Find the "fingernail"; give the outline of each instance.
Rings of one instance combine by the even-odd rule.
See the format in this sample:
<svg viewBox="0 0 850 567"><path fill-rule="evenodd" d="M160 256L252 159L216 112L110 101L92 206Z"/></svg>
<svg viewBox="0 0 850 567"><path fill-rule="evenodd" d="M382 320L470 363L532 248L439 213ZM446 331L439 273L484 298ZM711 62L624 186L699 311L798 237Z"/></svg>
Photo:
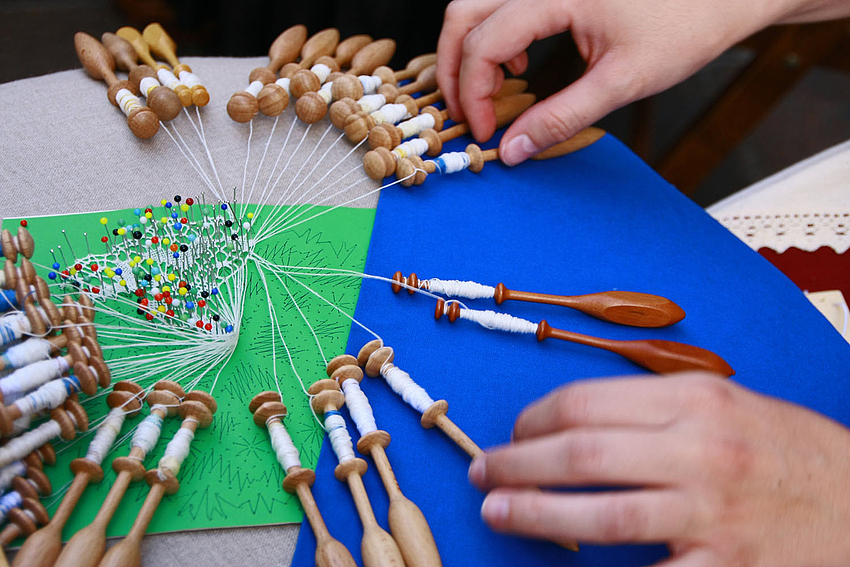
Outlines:
<svg viewBox="0 0 850 567"><path fill-rule="evenodd" d="M486 470L486 454L475 458L472 462L468 470L468 477L470 482L476 485L480 485L484 482Z"/></svg>
<svg viewBox="0 0 850 567"><path fill-rule="evenodd" d="M483 519L488 522L501 522L507 519L509 512L509 500L506 496L490 493L485 499L482 505L481 514Z"/></svg>
<svg viewBox="0 0 850 567"><path fill-rule="evenodd" d="M508 142L504 149L500 154L500 158L506 165L513 166L525 160L538 152L538 148L527 134L520 134Z"/></svg>

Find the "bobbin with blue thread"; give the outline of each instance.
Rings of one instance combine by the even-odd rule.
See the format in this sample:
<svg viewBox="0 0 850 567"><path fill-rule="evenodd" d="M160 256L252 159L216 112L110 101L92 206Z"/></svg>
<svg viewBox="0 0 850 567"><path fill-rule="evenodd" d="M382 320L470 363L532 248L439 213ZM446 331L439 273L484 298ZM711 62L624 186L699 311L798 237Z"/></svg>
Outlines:
<svg viewBox="0 0 850 567"><path fill-rule="evenodd" d="M38 526L46 524L49 520L49 515L43 505L36 499L24 497L21 507L11 509L8 514L9 523L0 533L0 548L10 544L17 538L22 536L26 537L35 532Z"/></svg>

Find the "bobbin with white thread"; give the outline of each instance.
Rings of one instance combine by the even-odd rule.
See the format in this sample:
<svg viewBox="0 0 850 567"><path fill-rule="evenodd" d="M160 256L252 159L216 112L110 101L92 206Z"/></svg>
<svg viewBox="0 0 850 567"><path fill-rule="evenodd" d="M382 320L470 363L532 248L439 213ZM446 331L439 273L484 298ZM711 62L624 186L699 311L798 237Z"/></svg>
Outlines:
<svg viewBox="0 0 850 567"><path fill-rule="evenodd" d="M192 73L192 69L187 65L180 62L175 54L176 44L159 23L151 23L145 27L142 33L143 38L153 52L167 61L173 69L173 73L179 77L180 82L190 89L192 96L192 104L199 107L203 107L208 103L210 98L209 94L198 78Z"/></svg>
<svg viewBox="0 0 850 567"><path fill-rule="evenodd" d="M483 454L482 450L455 424L447 417L448 402L444 400L433 401L425 390L412 381L409 375L399 369L393 364L394 354L392 349L383 345L381 340L373 340L365 345L358 354L357 359L359 364L364 367L367 375L374 377L383 376L394 391L403 397L406 402L422 414L420 422L423 427L427 429L437 426L453 441L472 458ZM400 371L400 376L393 376L394 371Z"/></svg>
<svg viewBox="0 0 850 567"><path fill-rule="evenodd" d="M86 431L88 427L88 416L80 404L72 398L67 400L62 408L56 408L50 411L51 420L44 422L38 427L10 440L6 445L0 447L0 467L6 466L12 462L21 459L47 442L59 436L66 441L72 440L76 435L77 430Z"/></svg>
<svg viewBox="0 0 850 567"><path fill-rule="evenodd" d="M138 65L138 53L127 40L109 32L105 32L101 37L101 42L112 55L118 68L129 72L128 79L147 100L148 105L162 121L169 121L175 118L183 108L179 98L175 92L159 82L156 71L148 65Z"/></svg>
<svg viewBox="0 0 850 567"><path fill-rule="evenodd" d="M366 153L363 159L364 168L368 176L373 179L379 180L396 172L397 162L404 157L427 154L433 157L438 156L442 151L443 144L469 132L469 124L463 121L439 132L430 128L421 132L418 139L414 138L390 151L383 147L379 147ZM535 95L528 93L519 93L496 98L493 103L496 119L497 128L502 127L511 122L534 103L536 99Z"/></svg>
<svg viewBox="0 0 850 567"><path fill-rule="evenodd" d="M391 150L400 145L403 140L417 135L429 127L437 131L442 130L445 121L449 119L447 110L440 111L432 106L426 106L420 110L419 114L408 120L395 125L387 123L377 125L369 130L368 142L371 149L382 147Z"/></svg>
<svg viewBox="0 0 850 567"><path fill-rule="evenodd" d="M178 97L183 107L191 106L193 94L189 87L183 84L171 70L167 65L159 63L151 56L150 47L141 32L130 26L125 26L118 29L114 34L130 43L136 51L139 58L144 63L154 69L161 84L174 91Z"/></svg>
<svg viewBox="0 0 850 567"><path fill-rule="evenodd" d="M80 343L86 338L84 345L93 355L102 357L102 351L99 346L88 337L82 337L75 327L67 327L62 329L62 334L45 338L31 337L24 341L9 347L0 357L0 371L18 369L33 363L50 358L53 354L57 354L71 342Z"/></svg>
<svg viewBox="0 0 850 567"><path fill-rule="evenodd" d="M361 541L361 553L365 567L403 567L404 563L400 550L390 534L378 525L361 477L367 471L367 465L364 460L353 456L353 449L350 438L345 430L345 423L339 412L345 399L336 381L331 379L324 379L316 382L307 390L312 396L311 405L315 412L325 416L325 427L331 439L333 449L337 455L339 463L333 472L339 481L347 483L352 494L363 528L363 537ZM328 423L329 419L335 420L332 425Z"/></svg>
<svg viewBox="0 0 850 567"><path fill-rule="evenodd" d="M35 532L38 526L46 524L49 520L49 516L47 511L39 501L33 498L25 497L20 508L15 508L9 511L8 518L10 523L0 532L0 548L10 544L19 537L26 537Z"/></svg>
<svg viewBox="0 0 850 567"><path fill-rule="evenodd" d="M253 415L254 422L258 427L267 428L278 460L286 473L283 483L284 490L297 495L317 541L315 560L317 567L352 567L356 565L348 550L337 540L331 536L321 515L310 488L315 480L315 473L309 469L302 468L298 456L298 452L287 432L283 423L287 410L278 392L266 391L258 394L250 401L249 408Z"/></svg>
<svg viewBox="0 0 850 567"><path fill-rule="evenodd" d="M119 81L114 73L115 65L113 57L100 43L97 39L83 32L77 32L74 38L75 46L78 57L89 75L93 78L105 81L109 86L107 93L108 98L112 104L119 107L126 114L128 126L135 136L144 139L152 137L159 131L159 117L149 108L141 104L138 98L138 91L129 81L123 80Z"/></svg>
<svg viewBox="0 0 850 567"><path fill-rule="evenodd" d="M367 138L370 129L381 123L397 123L417 115L419 109L411 95L399 94L393 103L389 103L366 115L357 114L349 116L345 122L344 131L347 138L353 143L358 143Z"/></svg>
<svg viewBox="0 0 850 567"><path fill-rule="evenodd" d="M347 408L361 436L357 444L357 450L362 454L369 454L373 460L389 497L388 517L390 530L408 567L439 567L441 563L436 544L427 521L419 508L402 493L385 451L391 440L390 435L385 431L378 429L368 400L359 385L364 375L356 358L350 355L339 355L327 364L326 371L330 378L338 383L344 392Z"/></svg>
<svg viewBox="0 0 850 567"><path fill-rule="evenodd" d="M101 465L102 461L118 434L126 417L138 414L141 408L140 396L143 391L141 387L130 381L117 382L107 398L107 403L111 409L105 421L102 422L85 456L73 460L70 465L74 478L52 518L47 524L29 537L14 560L21 565L31 565L35 567L50 566L54 564L62 549L62 531L85 490L89 484L102 482L104 474Z"/></svg>
<svg viewBox="0 0 850 567"><path fill-rule="evenodd" d="M140 544L146 530L163 496L167 494L174 494L179 488L179 482L176 477L183 462L189 451L189 445L197 428L205 428L211 425L217 405L213 397L205 392L195 390L187 393L180 405L178 412L183 420L180 427L166 449L156 468L147 471L145 478L150 486L150 490L140 511L126 537L106 553L100 563L101 567L114 567L137 566L141 564Z"/></svg>
<svg viewBox="0 0 850 567"><path fill-rule="evenodd" d="M186 395L182 387L174 381L160 380L148 394L145 401L151 408L150 413L137 428L134 434L129 455L114 459L111 466L117 475L97 514L90 524L76 533L64 547L55 564L56 566L83 567L96 567L104 555L106 544L106 529L131 482L141 481L145 475L144 459L155 446L161 432L164 417L177 415L181 398Z"/></svg>
<svg viewBox="0 0 850 567"><path fill-rule="evenodd" d="M398 88L390 84L381 84L375 93L369 94L365 93L359 99L355 99L346 97L340 98L331 104L328 110L329 118L332 124L339 129L344 129L349 119L353 116L360 116L368 114L377 110L386 104L394 103L398 97Z"/></svg>

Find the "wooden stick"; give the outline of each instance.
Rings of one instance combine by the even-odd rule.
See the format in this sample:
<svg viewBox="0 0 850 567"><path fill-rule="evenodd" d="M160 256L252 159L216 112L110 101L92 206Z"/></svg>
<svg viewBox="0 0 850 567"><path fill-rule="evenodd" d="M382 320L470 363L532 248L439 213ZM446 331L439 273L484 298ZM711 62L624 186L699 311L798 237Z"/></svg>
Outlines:
<svg viewBox="0 0 850 567"><path fill-rule="evenodd" d="M149 108L134 100L129 106L121 106L121 102L131 96L138 97L139 91L127 80L118 80L114 73L115 63L111 54L93 37L82 32L76 32L74 40L77 53L79 59L88 74L93 78L105 81L110 86L107 92L108 100L115 106L120 107L126 112L128 125L133 134L142 139L150 138L156 134L159 128L159 117ZM122 93L121 101L116 97Z"/></svg>
<svg viewBox="0 0 850 567"><path fill-rule="evenodd" d="M192 102L195 106L202 107L209 103L210 95L206 89L192 73L192 69L188 65L180 63L175 52L176 44L159 23L150 23L143 31L142 35L152 51L159 56L165 58L173 68L173 72L185 83L191 77L194 84L188 85L192 94Z"/></svg>
<svg viewBox="0 0 850 567"><path fill-rule="evenodd" d="M101 37L102 43L115 59L117 67L129 72L129 81L141 92L143 79L148 78L154 79L153 85L142 94L146 97L149 107L158 115L161 120L170 121L178 115L182 107L179 97L174 91L160 84L154 69L147 65L141 65L137 64L138 56L136 51L128 41L110 32L105 32Z"/></svg>
<svg viewBox="0 0 850 567"><path fill-rule="evenodd" d="M339 481L347 483L352 494L363 528L363 537L361 543L361 553L365 567L403 567L405 564L398 546L393 538L378 524L361 478L368 468L366 462L359 458L353 458L339 463L335 470L335 476ZM335 380L325 379L314 383L307 392L314 396L310 402L315 412L322 415L331 411L338 411L344 403L344 396Z"/></svg>
<svg viewBox="0 0 850 567"><path fill-rule="evenodd" d="M420 509L402 493L385 451L392 437L384 430L375 430L362 435L357 444L357 450L362 454L368 454L372 457L389 497L388 517L390 530L408 567L439 567L441 563L439 553L428 523ZM349 380L362 381L363 373L355 357L348 355L335 356L326 367L327 375L341 387Z"/></svg>
<svg viewBox="0 0 850 567"><path fill-rule="evenodd" d="M176 493L179 488L179 482L174 474L179 471L179 463L174 471L170 463L167 467L164 462L167 456L160 460L160 466L147 472L145 478L151 488L128 534L121 542L109 549L100 563L100 567L138 567L141 563L141 541L163 496ZM214 399L207 392L193 391L184 397L179 409L179 414L183 419L180 428L195 432L198 427L205 428L211 424L217 407Z"/></svg>
<svg viewBox="0 0 850 567"><path fill-rule="evenodd" d="M14 565L41 567L50 567L54 564L61 551L62 541L62 531L83 493L90 483L100 483L104 475L100 464L85 457L72 460L70 467L75 476L69 488L50 522L30 536L15 557ZM138 397L143 388L132 382L123 381L117 383L107 399L110 409L121 407L127 416L138 414L141 407Z"/></svg>
<svg viewBox="0 0 850 567"><path fill-rule="evenodd" d="M67 543L57 559L54 567L96 567L104 554L106 546L106 530L130 483L142 480L145 474L143 462L147 455L142 447L133 446L128 456L114 459L111 467L118 474L97 514L90 524L76 533ZM185 396L183 389L179 384L168 380L161 380L154 385L154 389L147 395L146 402L151 408L151 414L163 419L177 414L181 398Z"/></svg>
<svg viewBox="0 0 850 567"><path fill-rule="evenodd" d="M48 513L42 504L36 499L25 497L21 508L14 508L8 512L9 523L0 533L0 547L4 547L8 545L18 537L23 536L28 536L35 532L37 526L46 524L49 520Z"/></svg>
<svg viewBox="0 0 850 567"><path fill-rule="evenodd" d="M397 163L403 156L401 150L390 151L383 147L379 147L366 153L363 160L364 169L369 177L376 180L382 179L396 172ZM497 127L502 127L511 122L534 103L536 99L535 95L528 93L519 93L502 97L494 101ZM428 147L427 154L434 157L441 153L443 144L469 132L469 125L464 121L439 132L430 128L423 131L418 137L427 142ZM345 127L347 134L349 126Z"/></svg>
<svg viewBox="0 0 850 567"><path fill-rule="evenodd" d="M690 370L704 370L730 376L735 373L728 363L715 353L699 347L673 341L649 339L639 340L612 340L577 333L551 327L547 321L543 320L538 324L536 334L538 341L542 341L548 338L554 338L600 348L620 355L647 369L657 373L669 373ZM455 301L447 305L440 299L435 310L435 318L439 319L443 313L447 314L451 323L455 321L461 316L461 307Z"/></svg>
<svg viewBox="0 0 850 567"><path fill-rule="evenodd" d="M310 489L315 480L315 473L311 470L292 465L286 471L283 487L287 492L296 494L301 503L308 521L316 538L317 543L315 562L318 567L352 567L356 565L350 553L343 544L331 536L326 526ZM268 428L271 423L279 422L283 426L282 418L287 414L286 406L281 402L280 394L268 391L256 395L249 404L249 409L253 414L254 423L259 427Z"/></svg>
<svg viewBox="0 0 850 567"><path fill-rule="evenodd" d="M621 291L608 291L583 295L555 295L509 290L502 282L494 288L494 299L498 305L507 300L514 300L548 304L573 308L600 319L623 325L652 328L669 326L684 319L685 313L677 304L666 298L648 293ZM411 295L417 289L431 290L428 280L419 280L415 273L406 279L398 270L393 276L392 290L397 294L404 286ZM400 163L398 174L403 175Z"/></svg>

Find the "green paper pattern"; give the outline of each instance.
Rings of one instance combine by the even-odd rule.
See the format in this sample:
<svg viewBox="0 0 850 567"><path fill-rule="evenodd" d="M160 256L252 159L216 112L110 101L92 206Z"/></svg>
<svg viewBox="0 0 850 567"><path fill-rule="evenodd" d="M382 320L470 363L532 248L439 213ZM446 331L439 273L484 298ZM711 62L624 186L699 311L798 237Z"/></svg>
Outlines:
<svg viewBox="0 0 850 567"><path fill-rule="evenodd" d="M180 491L162 500L147 533L300 522L303 514L297 498L281 490L285 474L274 456L266 429L255 426L247 404L257 392L276 389L272 370L276 364L283 400L289 411L284 424L301 453L303 467L314 468L325 432L316 423L279 340L276 346L277 361L272 358L271 323L265 294L255 265L247 268L247 294L238 345L212 392L219 406L211 428L199 429L179 474ZM363 272L375 213L374 209L339 208L258 244L255 252L278 265L340 268ZM27 225L37 244L33 261L44 279L53 260L49 250L61 245L67 259L71 260L63 229L78 257L87 251L83 233L87 231L92 253L103 251L101 217L133 219L133 211L122 211L30 218ZM277 279L266 273L278 321L305 386L326 377L323 360L309 330ZM310 321L328 359L344 352L351 320L294 283L287 283ZM66 540L93 519L116 477L109 464L116 457L129 454L130 437L117 444L104 461L105 481L88 487L62 534ZM360 288L359 277L305 277L299 279L347 313L353 315ZM109 527L107 536L126 535L149 489L146 482L131 484ZM55 466L45 468L56 492L72 479L68 465L71 460L85 455L91 436L70 444L55 442L56 451L62 451ZM180 418L167 418L157 447L145 461L146 469L154 468L180 423ZM103 395L84 404L92 421L109 412ZM146 406L141 415L126 420L120 438L136 426L149 411ZM208 392L216 375L212 371L196 388ZM180 354L163 357L161 378L168 374L169 359ZM2 225L14 232L20 219L6 219ZM165 208L154 207L154 217L159 219ZM328 207L318 207L310 211L310 217ZM289 207L279 207L273 214L284 214ZM112 344L112 339L100 339L102 346ZM48 507L51 516L59 501ZM145 387L156 379L139 381ZM107 364L112 352L106 351Z"/></svg>

